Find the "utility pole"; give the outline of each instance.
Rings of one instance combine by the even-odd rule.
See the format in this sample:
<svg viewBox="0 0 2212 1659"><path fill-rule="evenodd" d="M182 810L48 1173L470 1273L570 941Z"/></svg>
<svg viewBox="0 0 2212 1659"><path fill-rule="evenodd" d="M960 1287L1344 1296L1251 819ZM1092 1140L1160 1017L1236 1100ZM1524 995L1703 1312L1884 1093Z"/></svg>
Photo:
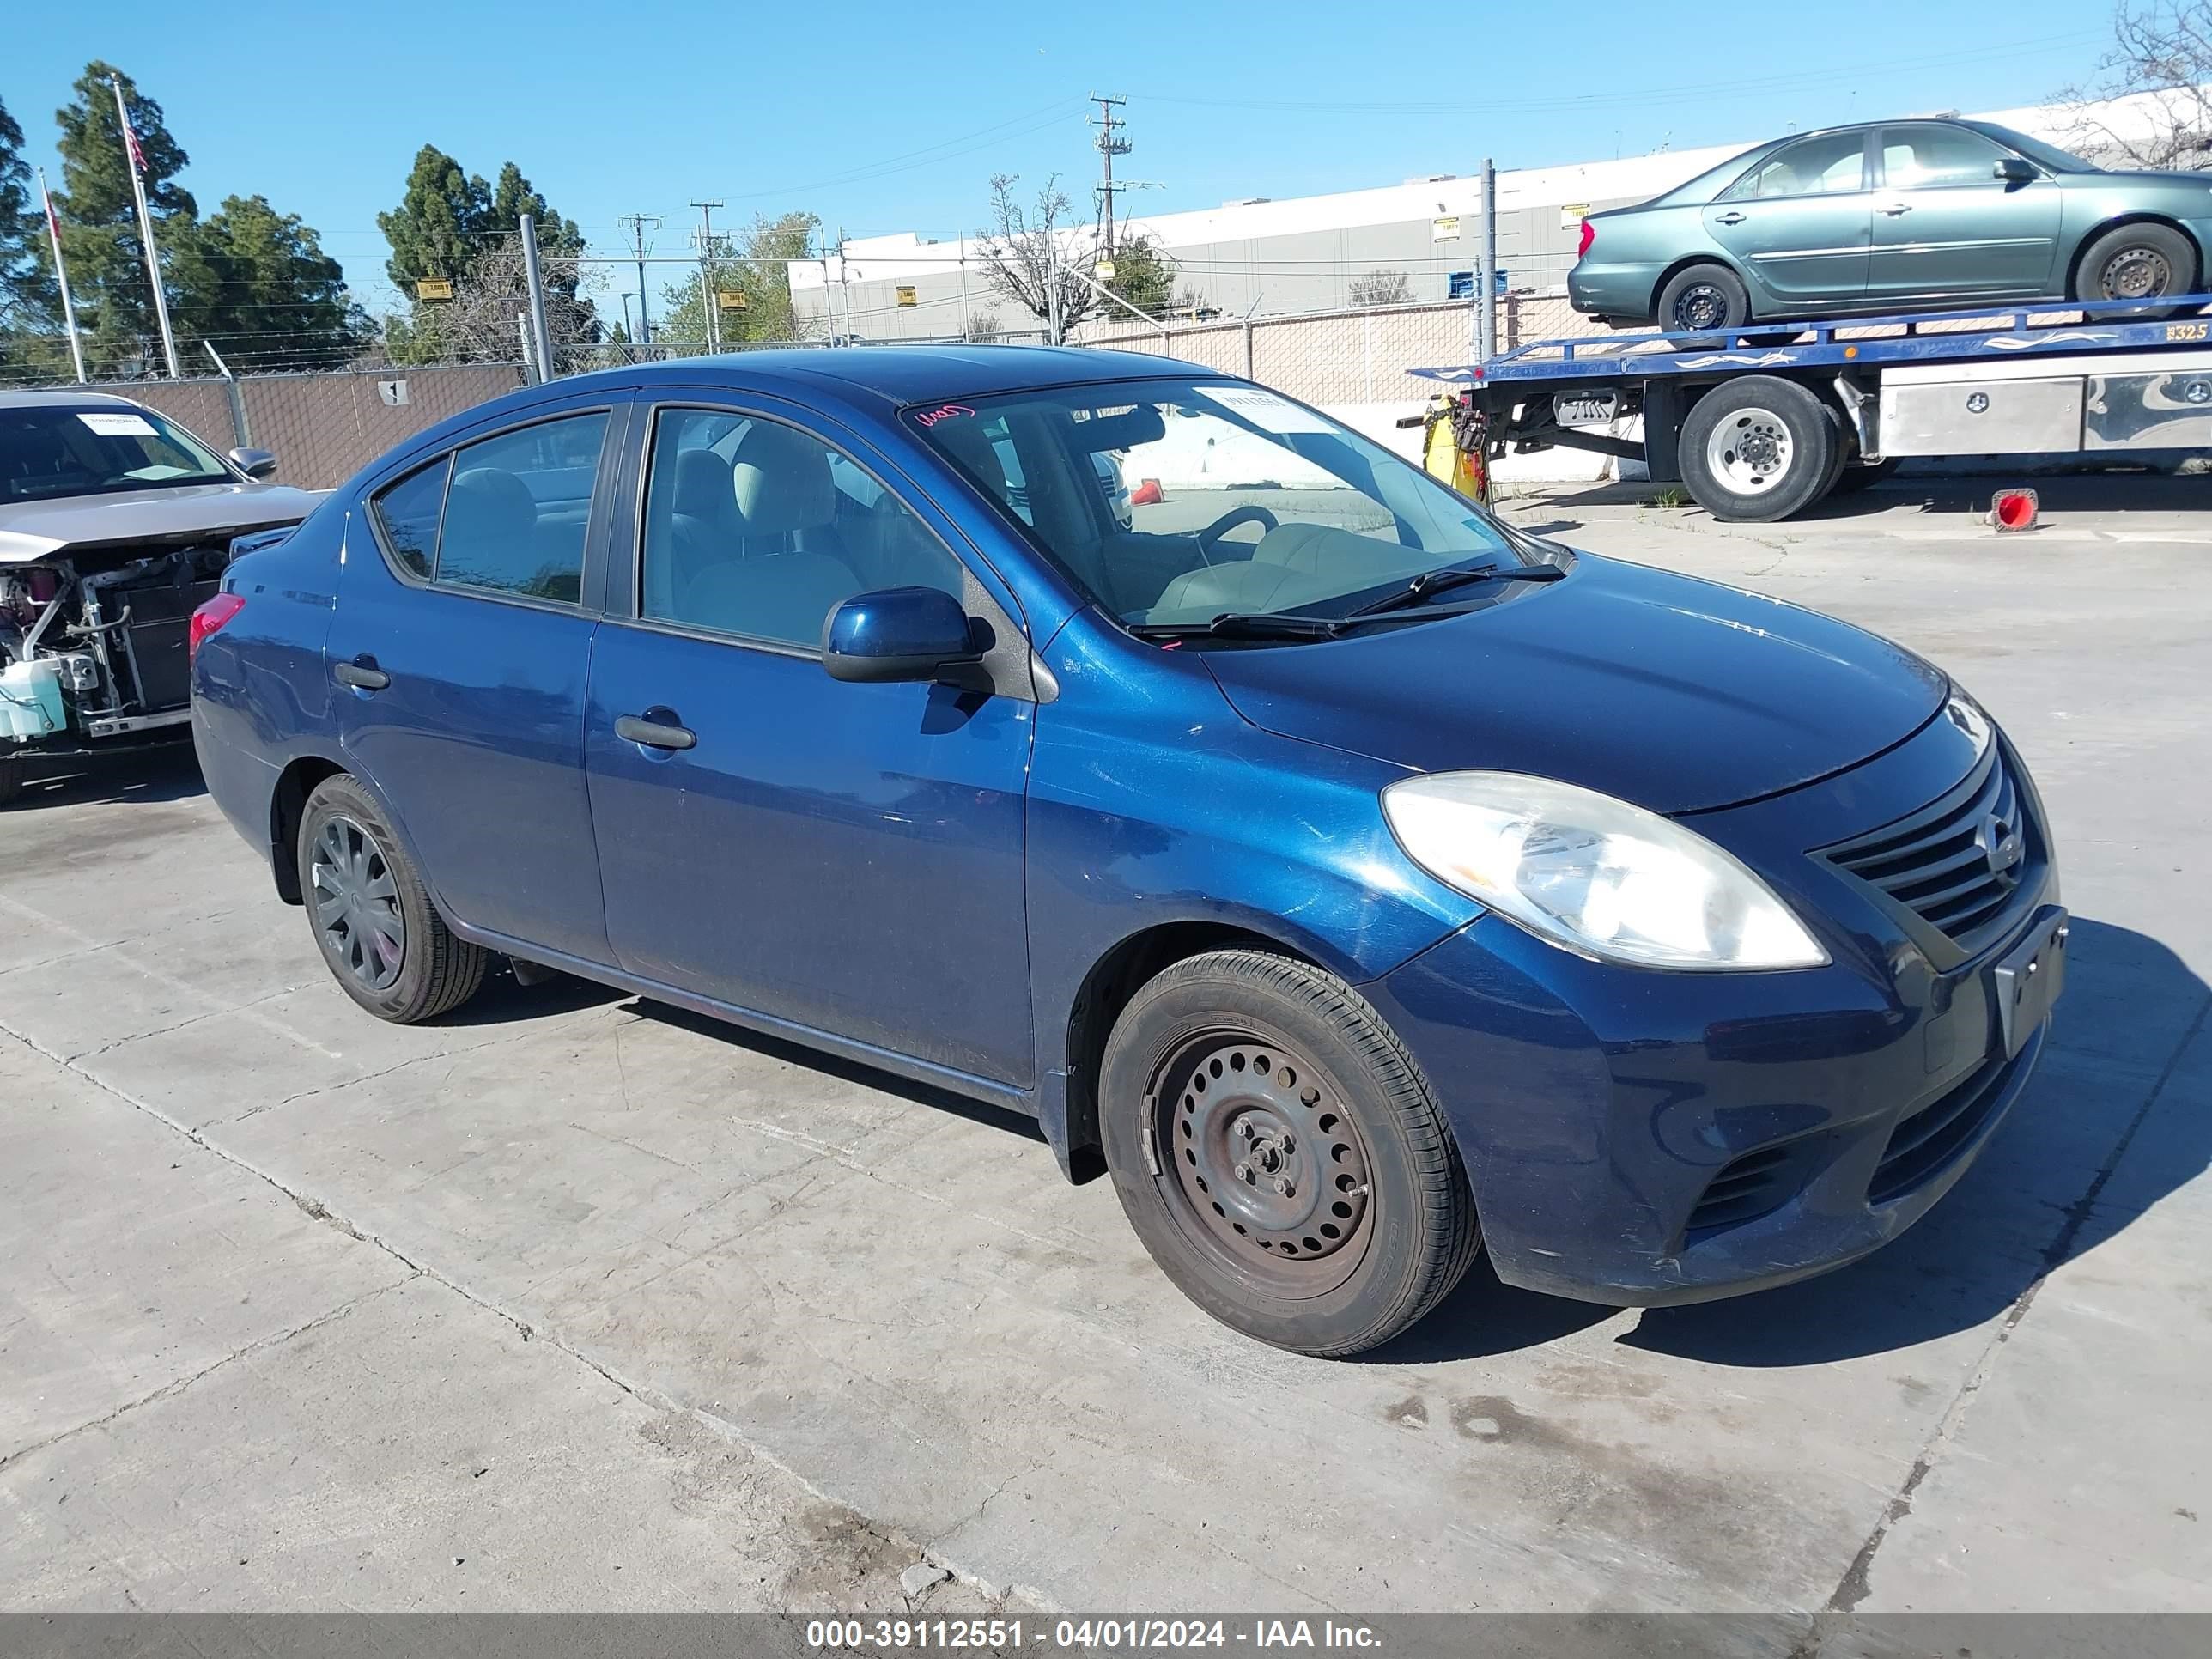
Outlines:
<svg viewBox="0 0 2212 1659"><path fill-rule="evenodd" d="M1092 124L1099 130L1095 143L1102 155L1102 179L1096 189L1099 212L1101 258L1110 258L1113 250L1116 193L1127 186L1115 183L1112 165L1115 157L1130 154L1133 143L1125 137L1116 136L1127 126L1114 112L1127 104L1126 97L1093 94L1089 100L1099 111Z"/></svg>
<svg viewBox="0 0 2212 1659"><path fill-rule="evenodd" d="M639 313L639 344L649 346L651 343L650 323L647 310L646 266L647 247L644 236L647 229L659 229L664 222L661 217L632 213L617 220L617 226L632 232L638 282Z"/></svg>
<svg viewBox="0 0 2212 1659"><path fill-rule="evenodd" d="M711 291L709 267L714 255L711 222L711 211L726 204L721 199L693 200L689 204L701 210L702 224L697 238L700 257L700 285L704 316L703 327L710 350L718 350L720 344L719 319L714 295Z"/></svg>
<svg viewBox="0 0 2212 1659"><path fill-rule="evenodd" d="M554 372L534 216L524 213L518 217L518 228L529 299L526 338L531 349L528 355L536 366L536 379L540 385L553 378Z"/></svg>
<svg viewBox="0 0 2212 1659"><path fill-rule="evenodd" d="M1481 256L1479 261L1479 292L1480 361L1486 362L1498 352L1496 293L1498 282L1496 172L1492 160L1484 158L1481 173Z"/></svg>

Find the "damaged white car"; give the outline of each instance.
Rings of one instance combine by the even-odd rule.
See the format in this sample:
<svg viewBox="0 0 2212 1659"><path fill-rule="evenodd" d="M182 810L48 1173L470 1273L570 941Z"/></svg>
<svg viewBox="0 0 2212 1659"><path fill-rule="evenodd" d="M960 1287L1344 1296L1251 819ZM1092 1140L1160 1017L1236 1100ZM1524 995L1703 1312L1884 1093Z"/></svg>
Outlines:
<svg viewBox="0 0 2212 1659"><path fill-rule="evenodd" d="M238 538L294 526L318 505L321 494L261 482L276 465L268 452L239 449L224 459L179 425L143 405L112 394L56 391L0 393L0 805L21 791L25 761L33 756L86 756L190 734L188 635L192 611L215 592Z"/></svg>

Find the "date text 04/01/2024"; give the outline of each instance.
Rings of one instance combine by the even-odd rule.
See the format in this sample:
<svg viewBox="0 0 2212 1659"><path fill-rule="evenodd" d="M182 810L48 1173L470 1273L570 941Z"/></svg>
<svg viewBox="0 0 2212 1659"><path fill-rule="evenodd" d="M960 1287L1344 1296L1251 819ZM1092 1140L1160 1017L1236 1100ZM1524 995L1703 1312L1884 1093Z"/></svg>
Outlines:
<svg viewBox="0 0 2212 1659"><path fill-rule="evenodd" d="M884 1620L810 1620L805 1632L806 1645L818 1649L925 1649L1010 1651L1033 1645L1057 1650L1126 1650L1243 1646L1257 1649L1372 1649L1381 1645L1380 1634L1365 1625L1297 1620L1255 1620L1239 1626L1224 1620L1165 1619L1060 1620L1050 1625L997 1619Z"/></svg>

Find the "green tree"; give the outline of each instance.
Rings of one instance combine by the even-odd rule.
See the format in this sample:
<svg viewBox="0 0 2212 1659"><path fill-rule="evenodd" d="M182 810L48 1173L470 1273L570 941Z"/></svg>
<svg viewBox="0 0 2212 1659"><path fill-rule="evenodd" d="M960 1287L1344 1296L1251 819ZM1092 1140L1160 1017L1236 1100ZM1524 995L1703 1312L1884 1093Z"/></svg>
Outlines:
<svg viewBox="0 0 2212 1659"><path fill-rule="evenodd" d="M1147 236L1139 235L1116 245L1110 258L1115 275L1103 285L1124 301L1146 314L1158 317L1169 312L1194 310L1204 306L1203 297L1187 289L1178 295L1176 289L1178 270L1176 262ZM1108 319L1127 316L1116 307L1108 307L1102 314Z"/></svg>
<svg viewBox="0 0 2212 1659"><path fill-rule="evenodd" d="M715 235L706 267L709 293L736 292L746 297L743 309L719 312L719 337L724 341L787 341L807 338L807 329L795 313L789 288L787 262L810 256L821 221L811 212L793 211L774 216L758 215L749 228L730 235ZM698 276L695 273L665 286L653 332L657 342L705 343L708 337Z"/></svg>
<svg viewBox="0 0 2212 1659"><path fill-rule="evenodd" d="M408 301L408 314L386 319L386 344L396 362L511 358L518 348L511 327L513 301L528 302L520 274L519 217L526 212L533 216L551 332L558 347L597 338L598 325L590 301L579 297L584 237L575 223L558 214L511 160L501 167L495 184L465 171L459 161L431 145L425 145L416 155L398 207L377 217L391 250L386 272ZM417 295L417 283L432 278L453 283L454 299L423 301Z"/></svg>
<svg viewBox="0 0 2212 1659"><path fill-rule="evenodd" d="M178 297L172 312L181 346L209 340L234 371L333 367L349 361L372 336L367 318L349 299L340 265L323 251L317 233L295 215L279 214L264 197L228 198L212 216L178 231L167 265Z"/></svg>
<svg viewBox="0 0 2212 1659"><path fill-rule="evenodd" d="M3 105L0 105L0 383L47 378L67 360L67 343L61 332L58 296L52 280L42 214L31 191L31 170L21 156L25 135Z"/></svg>
<svg viewBox="0 0 2212 1659"><path fill-rule="evenodd" d="M73 85L73 100L56 112L63 185L56 202L63 224L63 242L81 329L88 334L88 364L97 372L126 370L158 359L159 346L130 174L111 77L119 81L144 161L143 181L158 243L172 222L188 225L198 217L195 199L176 179L189 158L167 130L161 106L141 94L131 78L105 62L94 59Z"/></svg>

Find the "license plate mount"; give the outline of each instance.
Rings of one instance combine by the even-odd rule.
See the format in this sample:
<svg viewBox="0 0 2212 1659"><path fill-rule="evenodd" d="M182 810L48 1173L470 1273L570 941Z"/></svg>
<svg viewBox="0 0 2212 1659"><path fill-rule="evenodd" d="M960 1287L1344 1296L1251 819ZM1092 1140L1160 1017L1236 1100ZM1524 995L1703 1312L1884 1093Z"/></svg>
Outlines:
<svg viewBox="0 0 2212 1659"><path fill-rule="evenodd" d="M2063 988L2069 919L2066 911L2054 908L2042 914L2026 936L1989 969L1989 984L2006 1058L2016 1056L2030 1035L2049 1014Z"/></svg>
<svg viewBox="0 0 2212 1659"><path fill-rule="evenodd" d="M1560 426L1600 425L1608 423L1617 418L1620 407L1620 394L1616 390L1597 392L1554 394L1554 420Z"/></svg>

